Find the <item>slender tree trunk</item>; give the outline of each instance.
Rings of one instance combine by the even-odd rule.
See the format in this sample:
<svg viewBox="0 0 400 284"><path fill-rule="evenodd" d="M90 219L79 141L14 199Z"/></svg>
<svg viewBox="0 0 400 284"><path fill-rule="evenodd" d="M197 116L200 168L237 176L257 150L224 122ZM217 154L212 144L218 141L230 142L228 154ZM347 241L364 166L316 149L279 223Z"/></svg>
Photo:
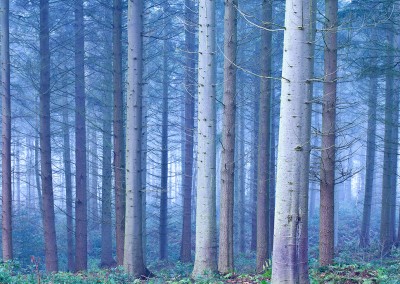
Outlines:
<svg viewBox="0 0 400 284"><path fill-rule="evenodd" d="M192 237L192 195L193 173L193 161L194 127L194 107L196 87L195 76L196 72L195 31L195 6L193 0L185 0L185 44L186 48L185 59L185 107L184 144L184 157L185 161L182 188L183 186L183 213L182 236L180 256L180 260L184 262L188 262L192 261L191 251Z"/></svg>
<svg viewBox="0 0 400 284"><path fill-rule="evenodd" d="M89 226L91 230L98 230L99 226L99 219L100 221L99 215L97 199L97 193L99 184L98 183L99 172L98 163L98 145L97 141L98 139L97 130L93 128L88 135L88 137L91 137L91 147L90 151L89 151L91 155L92 161L88 163L92 169L88 171L90 171L91 175L91 184L89 185L89 189L90 195L88 199L88 207L89 205L88 211L90 215L89 221L91 222Z"/></svg>
<svg viewBox="0 0 400 284"><path fill-rule="evenodd" d="M254 109L254 113L253 120L254 120L253 127L252 155L252 171L251 169L252 175L251 210L252 218L251 217L252 226L250 250L252 251L256 251L257 245L257 194L258 172L258 141L259 137L258 133L259 129L259 124L258 120L259 112L259 95L260 91L259 84L256 84L256 88L255 93L253 109Z"/></svg>
<svg viewBox="0 0 400 284"><path fill-rule="evenodd" d="M168 239L167 233L168 213L168 104L169 82L168 55L169 56L168 48L169 42L167 39L168 36L167 31L170 24L168 20L169 16L169 4L167 0L165 0L163 4L164 18L164 36L165 38L163 44L163 76L162 119L162 130L161 171L161 185L160 208L160 234L159 238L160 252L160 259L163 260L167 259Z"/></svg>
<svg viewBox="0 0 400 284"><path fill-rule="evenodd" d="M126 271L136 277L147 276L149 272L146 267L144 261L143 249L142 214L143 207L142 200L143 189L142 178L142 107L142 100L143 44L142 40L143 24L143 0L132 0L128 2L128 77L127 101L126 152L126 184L127 188L126 203L124 265Z"/></svg>
<svg viewBox="0 0 400 284"><path fill-rule="evenodd" d="M218 269L220 273L228 273L233 271L234 267L234 243L233 239L234 201L235 145L235 129L236 95L236 60L237 38L237 10L238 4L237 0L225 0L224 31L224 87L223 104L224 108L223 112L222 145L221 189L220 202L220 223L219 248Z"/></svg>
<svg viewBox="0 0 400 284"><path fill-rule="evenodd" d="M111 202L112 176L111 153L112 149L111 148L112 138L111 134L112 126L112 121L111 98L107 92L103 97L103 115L104 113L103 122L103 141L102 176L102 200L101 204L102 208L101 219L101 267L110 267L115 264L115 262L112 256L112 225Z"/></svg>
<svg viewBox="0 0 400 284"><path fill-rule="evenodd" d="M85 88L84 51L84 27L83 0L75 0L75 102L76 106L75 115L75 144L76 152L75 156L76 162L76 189L75 212L75 271L87 270L87 211L87 197L86 156L86 109L85 105L86 101Z"/></svg>
<svg viewBox="0 0 400 284"><path fill-rule="evenodd" d="M336 96L337 74L337 24L338 0L325 0L325 39L324 62L324 86L322 118L322 131L321 172L320 192L321 196L320 207L320 228L319 257L320 265L325 266L333 263L334 253L334 207L335 202L334 195L335 171L335 149L336 115Z"/></svg>
<svg viewBox="0 0 400 284"><path fill-rule="evenodd" d="M310 40L313 2L308 0L286 0L286 7L292 7L285 12L284 53L283 52L281 103L277 168L275 220L272 262L272 283L309 283L307 251L308 207L308 183L310 154L311 120L311 83L312 67L310 58L314 44Z"/></svg>
<svg viewBox="0 0 400 284"><path fill-rule="evenodd" d="M199 0L199 41L198 80L198 128L197 139L198 143L197 150L197 178L196 233L196 248L194 268L192 274L194 278L200 277L207 272L213 272L217 270L216 229L216 119L216 82L215 55L216 51L215 42L215 1L211 0Z"/></svg>
<svg viewBox="0 0 400 284"><path fill-rule="evenodd" d="M113 0L113 86L114 108L113 112L114 154L114 165L115 199L116 246L117 264L123 266L124 250L125 212L125 158L124 129L123 131L124 123L123 90L122 89L122 8L122 0Z"/></svg>
<svg viewBox="0 0 400 284"><path fill-rule="evenodd" d="M70 133L68 104L68 98L66 98L63 110L63 141L64 145L63 149L64 171L65 180L66 200L67 234L67 262L68 271L74 271L74 250L73 227L73 208L72 185L71 160L70 145Z"/></svg>
<svg viewBox="0 0 400 284"><path fill-rule="evenodd" d="M1 19L0 17L1 37L1 73L2 113L2 252L3 260L6 261L13 259L12 238L12 202L11 179L11 109L10 80L10 65L9 42L9 0L1 0L0 5Z"/></svg>
<svg viewBox="0 0 400 284"><path fill-rule="evenodd" d="M246 245L245 232L245 211L246 206L245 193L246 190L245 185L246 178L245 161L245 110L244 104L242 104L242 109L240 112L239 135L239 150L238 169L239 183L238 208L239 214L238 218L239 238L239 252L244 255L245 252ZM244 94L240 97L244 99ZM243 94L243 88L242 91Z"/></svg>
<svg viewBox="0 0 400 284"><path fill-rule="evenodd" d="M374 176L375 157L376 145L376 124L377 104L378 82L377 78L375 76L371 76L370 81L370 88L368 100L368 116L367 139L365 183L364 201L362 223L361 227L360 242L360 247L368 247L370 243L370 231L371 211L372 199Z"/></svg>
<svg viewBox="0 0 400 284"><path fill-rule="evenodd" d="M14 147L15 153L15 172L16 182L15 186L16 194L16 198L17 204L16 209L17 215L21 208L21 178L20 159L20 155L21 155L20 151L21 145L19 141L16 141L16 143Z"/></svg>
<svg viewBox="0 0 400 284"><path fill-rule="evenodd" d="M39 207L40 211L40 215L42 216L43 212L42 200L41 181L40 183L41 176L39 164L40 163L39 156L39 152L40 148L39 143L39 136L36 136L35 139L35 181L37 190Z"/></svg>
<svg viewBox="0 0 400 284"><path fill-rule="evenodd" d="M383 175L382 180L382 198L381 217L380 236L381 250L383 255L387 254L394 242L394 238L395 234L394 230L395 216L392 211L393 211L395 203L392 199L395 195L396 189L397 155L397 135L398 137L397 128L398 121L399 101L397 91L394 91L394 78L392 68L396 67L394 61L395 36L392 30L388 32L387 60L386 65L387 66L385 100L385 122L384 145ZM392 176L394 173L394 179Z"/></svg>
<svg viewBox="0 0 400 284"><path fill-rule="evenodd" d="M257 246L256 269L258 273L262 272L269 254L268 250L269 206L268 178L269 174L270 146L270 112L271 90L271 77L271 65L272 33L267 30L261 30L261 75L265 77L261 78L260 96L259 123L258 161L258 172L257 195ZM263 0L262 5L262 19L265 29L270 29L272 21L272 0Z"/></svg>
<svg viewBox="0 0 400 284"><path fill-rule="evenodd" d="M41 0L40 3L40 87L40 141L41 163L41 171L43 199L43 222L45 246L45 257L46 271L51 272L58 271L58 263L56 237L55 223L54 202L52 175L51 143L50 118L50 60L49 37L49 0Z"/></svg>

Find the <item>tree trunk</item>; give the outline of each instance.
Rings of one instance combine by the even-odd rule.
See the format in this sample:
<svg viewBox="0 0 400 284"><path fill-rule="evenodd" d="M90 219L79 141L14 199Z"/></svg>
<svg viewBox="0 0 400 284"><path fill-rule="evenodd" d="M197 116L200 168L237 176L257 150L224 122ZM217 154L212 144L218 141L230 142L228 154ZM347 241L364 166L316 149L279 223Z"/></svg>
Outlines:
<svg viewBox="0 0 400 284"><path fill-rule="evenodd" d="M75 106L75 143L76 153L75 157L76 161L76 189L75 212L75 245L75 271L87 270L87 193L86 182L87 178L86 163L86 123L85 119L86 115L85 98L85 81L84 58L84 27L83 0L76 0L75 3Z"/></svg>
<svg viewBox="0 0 400 284"><path fill-rule="evenodd" d="M101 267L110 267L115 264L115 262L112 256L112 225L111 202L112 181L111 148L112 139L111 130L112 132L111 98L107 92L103 96L103 137L102 145L103 149L102 168L102 193L101 206L102 210L101 217Z"/></svg>
<svg viewBox="0 0 400 284"><path fill-rule="evenodd" d="M197 175L196 222L196 248L194 268L192 274L194 278L200 277L207 272L214 272L217 270L216 229L216 138L216 82L215 55L216 51L215 44L215 1L211 0L199 0L199 45L198 74L198 101L197 166L198 170Z"/></svg>
<svg viewBox="0 0 400 284"><path fill-rule="evenodd" d="M2 255L4 261L12 260L13 256L12 243L12 207L11 174L11 106L10 83L10 65L9 42L9 0L1 0L0 4L1 20L0 18L1 36L1 73L2 113Z"/></svg>
<svg viewBox="0 0 400 284"><path fill-rule="evenodd" d="M376 77L372 75L369 80L371 88L370 88L368 100L368 115L367 138L366 168L365 177L365 191L362 221L360 239L360 247L364 248L369 246L370 242L370 226L371 216L372 196L373 192L374 172L375 161L376 141L376 127L377 101L378 85L378 81Z"/></svg>
<svg viewBox="0 0 400 284"><path fill-rule="evenodd" d="M334 253L334 207L335 202L334 195L335 173L335 149L336 115L336 96L337 74L337 24L338 0L325 0L325 39L324 62L324 86L322 118L322 143L321 160L320 205L320 228L319 257L320 265L325 266L333 263Z"/></svg>
<svg viewBox="0 0 400 284"><path fill-rule="evenodd" d="M142 183L142 99L143 45L142 41L143 23L143 0L128 1L128 21L127 25L128 33L128 74L127 105L126 148L126 183L127 189L126 196L125 233L124 266L127 272L136 277L146 276L150 273L145 266L143 253L142 210L142 197L144 185Z"/></svg>
<svg viewBox="0 0 400 284"><path fill-rule="evenodd" d="M310 58L314 42L310 42L312 10L313 2L308 0L286 0L286 6L292 9L286 9L285 16L284 49L283 53L281 103L277 168L275 220L272 262L272 283L309 283L307 251L308 207L308 183L310 154L311 120L311 83L312 67Z"/></svg>
<svg viewBox="0 0 400 284"><path fill-rule="evenodd" d="M123 105L122 74L122 4L122 0L113 0L113 86L114 108L113 112L114 154L114 166L115 200L115 215L116 245L117 265L123 265L124 251L125 212L125 159L124 128L124 109Z"/></svg>
<svg viewBox="0 0 400 284"><path fill-rule="evenodd" d="M235 159L235 123L236 101L236 61L237 39L237 10L238 4L237 0L225 0L224 31L224 85L223 106L222 145L221 189L220 202L220 222L219 249L218 268L219 272L225 274L233 271L234 267L234 243L233 239L234 187Z"/></svg>
<svg viewBox="0 0 400 284"><path fill-rule="evenodd" d="M169 56L168 48L169 42L167 39L168 35L166 31L168 30L170 24L168 20L169 16L169 4L167 0L165 0L163 4L164 20L164 36L165 38L163 44L163 85L162 108L162 139L161 148L162 146L161 155L161 184L160 207L160 233L159 237L160 253L160 260L164 260L167 259L168 239L167 233L168 211L168 104L169 82L168 55Z"/></svg>
<svg viewBox="0 0 400 284"><path fill-rule="evenodd" d="M41 168L43 207L43 221L45 248L45 257L46 271L50 272L54 272L58 271L58 263L56 237L55 223L54 202L52 175L51 140L50 119L50 60L49 37L49 0L41 0L40 3L40 91L40 142L41 164Z"/></svg>
<svg viewBox="0 0 400 284"><path fill-rule="evenodd" d="M184 157L185 161L182 188L183 188L183 212L182 235L180 258L181 262L191 262L192 260L191 252L192 236L192 199L193 167L193 155L194 133L194 98L196 91L196 84L195 79L196 69L195 34L196 32L194 27L196 22L194 13L195 7L193 0L185 0L185 44L186 48L185 59L185 107L184 144Z"/></svg>
<svg viewBox="0 0 400 284"><path fill-rule="evenodd" d="M397 124L398 117L396 113L398 110L398 95L394 88L393 70L390 68L394 68L394 55L393 51L395 44L393 31L388 31L387 62L388 70L386 76L385 107L385 122L384 145L383 171L382 184L382 201L381 214L380 237L380 242L383 255L387 254L394 242L394 224L395 220L393 219L392 208L393 203L392 200L396 185L397 157L397 144L398 142L394 128L397 128ZM395 178L392 177L393 173Z"/></svg>
<svg viewBox="0 0 400 284"><path fill-rule="evenodd" d="M90 215L89 222L90 222L89 226L90 230L99 230L99 220L100 220L99 216L97 196L98 188L99 184L98 183L99 174L98 159L99 159L98 154L98 144L97 140L98 140L97 130L94 128L92 128L89 134L88 132L88 137L91 137L89 144L91 144L91 148L89 152L91 155L91 162L88 163L90 167L91 183L89 186L88 211Z"/></svg>
<svg viewBox="0 0 400 284"><path fill-rule="evenodd" d="M68 102L68 98L65 98L65 102L63 110L63 141L64 145L63 149L64 171L65 180L66 200L67 234L67 267L70 272L74 271L74 251L73 228L73 208L72 185L71 162L70 143L70 139Z"/></svg>
<svg viewBox="0 0 400 284"><path fill-rule="evenodd" d="M259 101L260 95L259 97L260 90L259 85L261 84L256 84L253 108L254 112L253 121L254 119L253 128L252 153L252 161L251 170L252 174L251 205L251 216L252 227L251 238L250 251L256 251L257 245L257 194L258 172L258 145L259 133L258 135L259 127L258 117L259 115Z"/></svg>
<svg viewBox="0 0 400 284"><path fill-rule="evenodd" d="M270 112L271 90L271 76L271 67L272 33L267 30L261 30L261 63L261 76L262 74L260 89L259 130L258 155L258 172L257 195L257 246L256 269L258 273L262 272L269 255L268 250L269 206L268 179L269 175L270 143ZM272 26L272 0L263 0L262 5L262 19L265 29L270 29Z"/></svg>

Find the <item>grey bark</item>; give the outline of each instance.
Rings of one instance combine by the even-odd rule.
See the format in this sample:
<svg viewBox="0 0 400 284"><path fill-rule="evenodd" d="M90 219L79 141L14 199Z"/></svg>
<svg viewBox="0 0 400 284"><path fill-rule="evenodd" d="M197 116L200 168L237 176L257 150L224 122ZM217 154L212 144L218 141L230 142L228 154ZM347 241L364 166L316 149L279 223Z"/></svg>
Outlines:
<svg viewBox="0 0 400 284"><path fill-rule="evenodd" d="M310 60L314 43L310 41L313 1L305 0L286 0L286 7L292 7L285 12L284 53L283 52L281 102L277 166L275 219L272 261L272 283L309 283L307 250L308 208L308 197L311 125L311 92L312 60Z"/></svg>
<svg viewBox="0 0 400 284"><path fill-rule="evenodd" d="M2 250L3 260L6 261L13 259L12 238L12 207L11 174L11 106L10 83L10 64L9 41L9 0L1 0L0 5L1 19L0 17L1 37L1 83L2 105Z"/></svg>
<svg viewBox="0 0 400 284"><path fill-rule="evenodd" d="M136 277L148 276L149 272L144 263L143 244L143 233L142 229L143 220L142 216L143 210L142 196L144 187L142 183L142 172L143 168L142 163L142 106L143 46L142 38L143 26L143 0L129 0L128 5L128 68L127 101L126 152L126 184L127 188L126 197L126 201L124 253L124 266L127 272Z"/></svg>
<svg viewBox="0 0 400 284"><path fill-rule="evenodd" d="M199 0L199 42L198 77L198 128L197 139L198 143L197 148L197 186L196 209L196 246L195 261L192 276L198 278L206 273L215 272L217 268L216 227L216 117L216 84L215 55L216 51L215 40L215 0Z"/></svg>

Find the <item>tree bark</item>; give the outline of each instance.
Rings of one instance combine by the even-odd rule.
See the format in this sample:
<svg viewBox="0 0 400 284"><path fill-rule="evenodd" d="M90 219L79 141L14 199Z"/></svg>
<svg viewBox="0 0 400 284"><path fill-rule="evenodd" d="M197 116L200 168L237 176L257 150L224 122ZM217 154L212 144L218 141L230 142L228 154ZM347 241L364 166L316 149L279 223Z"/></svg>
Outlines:
<svg viewBox="0 0 400 284"><path fill-rule="evenodd" d="M72 184L71 162L70 143L70 139L68 102L68 98L65 98L65 102L63 110L63 143L64 145L63 150L64 172L65 182L66 200L67 234L67 263L68 271L72 272L75 270L74 261L74 250L73 227L73 207Z"/></svg>
<svg viewBox="0 0 400 284"><path fill-rule="evenodd" d="M364 248L369 246L370 242L370 229L371 213L372 199L374 176L375 157L376 145L376 124L377 104L378 82L376 76L372 76L369 78L370 84L370 89L368 99L368 115L367 138L366 163L364 200L362 221L360 239L360 247Z"/></svg>
<svg viewBox="0 0 400 284"><path fill-rule="evenodd" d="M236 104L236 69L237 31L237 12L238 4L237 0L225 0L224 29L224 83L223 106L222 145L221 189L220 202L220 223L218 268L219 272L225 274L234 271L234 244L233 237L234 189L235 157L235 126Z"/></svg>
<svg viewBox="0 0 400 284"><path fill-rule="evenodd" d="M53 188L52 175L51 140L50 119L50 59L49 36L49 0L40 0L40 91L40 142L41 164L41 168L43 208L43 222L45 246L45 257L46 271L50 272L54 272L58 271L58 263L56 237Z"/></svg>
<svg viewBox="0 0 400 284"><path fill-rule="evenodd" d="M258 171L257 194L257 245L256 268L258 274L262 272L269 255L268 251L269 207L269 194L268 190L269 178L270 140L270 112L271 90L271 67L272 33L267 30L261 30L261 76L262 74L260 89L259 130L258 153ZM271 29L272 17L272 0L263 0L262 5L262 14L263 28L267 29Z"/></svg>
<svg viewBox="0 0 400 284"><path fill-rule="evenodd" d="M195 6L193 0L185 0L185 44L186 48L185 57L185 107L184 144L184 157L185 161L182 188L183 192L183 212L182 235L180 257L181 262L191 262L192 260L191 248L192 240L192 230L191 226L192 222L192 198L193 170L193 155L194 133L194 109L196 86L195 77L196 71L195 32Z"/></svg>
<svg viewBox="0 0 400 284"><path fill-rule="evenodd" d="M216 85L215 55L216 51L215 44L215 1L211 0L199 0L199 45L198 74L198 128L197 139L198 143L197 150L197 196L196 200L197 204L196 209L196 248L194 268L192 274L195 279L206 273L217 271L216 229L216 121Z"/></svg>
<svg viewBox="0 0 400 284"><path fill-rule="evenodd" d="M127 189L126 196L125 233L124 266L128 273L136 277L148 276L149 272L146 267L144 261L143 249L142 214L142 196L144 187L142 183L142 121L142 100L143 44L142 40L143 24L143 0L130 0L128 3L128 69L127 110L126 143L126 183Z"/></svg>
<svg viewBox="0 0 400 284"><path fill-rule="evenodd" d="M84 49L84 25L83 0L75 0L75 106L75 145L76 153L75 157L76 163L76 189L75 212L75 271L87 270L87 197L87 193L86 149L86 111L85 102L86 98L85 91Z"/></svg>
<svg viewBox="0 0 400 284"><path fill-rule="evenodd" d="M309 283L307 251L307 237L308 222L307 218L308 184L310 154L311 120L311 91L310 93L312 69L311 51L314 45L310 40L313 2L308 0L286 0L286 7L292 7L285 12L284 53L283 52L281 103L277 168L275 220L274 233L274 242L272 258L272 283Z"/></svg>
<svg viewBox="0 0 400 284"><path fill-rule="evenodd" d="M320 226L319 261L321 266L329 265L333 263L334 253L334 208L335 162L336 109L337 62L337 28L338 0L325 0L325 31L324 70L324 86L322 118L322 143L321 159L320 206Z"/></svg>
<svg viewBox="0 0 400 284"><path fill-rule="evenodd" d="M162 147L161 154L161 184L160 207L160 233L159 237L160 253L160 260L164 260L167 259L168 240L167 232L168 216L168 105L169 83L169 72L168 65L169 63L168 58L170 55L168 51L169 49L169 44L167 31L170 24L168 20L169 14L169 4L167 0L165 0L163 4L164 20L164 31L163 54L163 84L162 107L162 132L161 136L162 141L161 146Z"/></svg>
<svg viewBox="0 0 400 284"><path fill-rule="evenodd" d="M1 0L0 5L1 19L0 17L1 37L1 73L2 113L2 255L4 261L12 260L13 256L12 241L12 207L11 174L11 106L10 83L10 65L9 42L9 0Z"/></svg>
<svg viewBox="0 0 400 284"><path fill-rule="evenodd" d="M393 206L392 198L396 191L396 183L392 176L396 177L397 165L397 132L396 130L398 122L399 100L397 92L394 89L394 78L392 69L395 65L394 60L394 54L393 50L395 46L394 36L394 32L390 30L387 35L388 40L387 53L387 60L386 65L388 69L386 75L385 106L385 122L383 164L382 191L381 223L380 226L380 237L381 251L383 255L387 254L394 243L394 238L395 234L394 229L394 222L395 224L394 214L392 214Z"/></svg>
<svg viewBox="0 0 400 284"><path fill-rule="evenodd" d="M117 265L123 265L124 251L125 212L125 159L124 128L124 112L123 101L122 78L122 0L113 0L113 86L114 108L113 112L114 152L114 169L115 203L115 215L116 245Z"/></svg>
<svg viewBox="0 0 400 284"><path fill-rule="evenodd" d="M102 167L102 179L101 220L101 267L110 267L115 264L115 262L112 256L112 226L111 201L112 179L111 150L112 136L111 132L112 130L112 121L111 98L107 92L103 96L103 115L104 113L103 122L103 137L102 146L103 150Z"/></svg>

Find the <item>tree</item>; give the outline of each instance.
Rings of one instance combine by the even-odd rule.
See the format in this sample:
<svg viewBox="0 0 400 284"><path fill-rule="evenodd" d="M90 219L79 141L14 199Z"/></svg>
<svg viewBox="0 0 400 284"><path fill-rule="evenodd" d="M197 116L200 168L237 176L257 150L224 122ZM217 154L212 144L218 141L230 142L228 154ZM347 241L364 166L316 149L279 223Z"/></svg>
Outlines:
<svg viewBox="0 0 400 284"><path fill-rule="evenodd" d="M86 118L85 80L84 57L84 25L83 0L75 0L75 10L75 145L76 153L75 157L76 163L76 189L75 212L75 271L87 270L87 211L86 164Z"/></svg>
<svg viewBox="0 0 400 284"><path fill-rule="evenodd" d="M236 101L236 60L237 38L237 12L238 2L235 0L225 0L224 31L224 87L223 104L224 108L223 112L222 145L221 187L220 208L220 223L219 248L218 269L220 273L228 273L233 271L234 267L234 249L233 234L234 192L235 152L235 123Z"/></svg>
<svg viewBox="0 0 400 284"><path fill-rule="evenodd" d="M193 0L185 0L185 45L186 49L185 56L185 103L184 126L184 169L182 186L183 194L183 211L182 234L180 257L180 260L184 262L191 262L192 258L191 254L192 234L191 222L192 216L192 192L193 168L194 120L194 98L196 90L195 79L196 56L195 47L195 12L194 14L195 6Z"/></svg>
<svg viewBox="0 0 400 284"><path fill-rule="evenodd" d="M376 76L371 74L369 79L370 83L370 90L368 96L368 115L367 138L366 163L365 182L365 191L362 221L360 237L360 247L364 248L369 246L370 240L370 233L371 211L372 199L374 176L375 161L376 141L376 131L377 125L376 121L377 109L378 85L378 81ZM372 64L372 66L376 66L376 64Z"/></svg>
<svg viewBox="0 0 400 284"><path fill-rule="evenodd" d="M116 248L117 260L117 265L123 265L124 250L125 204L125 163L124 150L125 146L124 141L124 111L123 102L122 79L122 0L114 0L113 3L113 94L114 104L113 117L114 147L114 167L115 199Z"/></svg>
<svg viewBox="0 0 400 284"><path fill-rule="evenodd" d="M143 192L142 175L142 113L142 99L143 49L142 35L143 29L143 0L129 0L128 5L128 69L127 100L126 104L127 108L126 143L126 201L124 255L124 266L128 273L136 277L148 276L149 272L144 263L143 245L142 218L142 196Z"/></svg>
<svg viewBox="0 0 400 284"><path fill-rule="evenodd" d="M312 67L310 58L314 43L310 41L312 16L314 7L312 1L306 0L286 0L286 7L292 7L285 10L285 24L282 74L280 126L277 163L275 220L272 262L272 283L309 283L307 251L308 207L308 185L310 156L311 110L311 81Z"/></svg>
<svg viewBox="0 0 400 284"><path fill-rule="evenodd" d="M198 128L197 139L198 143L197 148L197 189L196 212L196 242L195 261L192 274L194 278L200 277L207 272L213 272L217 270L216 251L216 144L215 140L216 136L216 112L215 67L215 1L211 0L199 0L199 42L198 75Z"/></svg>
<svg viewBox="0 0 400 284"><path fill-rule="evenodd" d="M319 259L320 265L325 266L333 263L334 253L334 196L335 174L335 147L336 125L336 96L337 74L337 26L338 0L325 0L325 33L324 40L325 44L324 55L324 92L322 100L322 138L321 142L322 146L321 156L320 207L320 228Z"/></svg>
<svg viewBox="0 0 400 284"><path fill-rule="evenodd" d="M0 0L1 23L1 78L2 108L2 250L3 260L6 261L13 259L12 238L12 202L11 179L11 106L10 83L10 64L9 41L9 0Z"/></svg>
<svg viewBox="0 0 400 284"><path fill-rule="evenodd" d="M169 21L169 4L167 0L165 0L163 4L164 22L164 30L163 53L163 77L162 81L163 86L162 105L162 132L161 136L162 141L161 144L162 148L161 153L161 185L160 208L160 236L159 240L160 250L160 259L162 260L167 259L168 239L167 233L168 217L168 111L169 75L169 70L168 66L169 62L168 58L170 55L168 51L170 42L167 40L168 36L167 30L170 24Z"/></svg>
<svg viewBox="0 0 400 284"><path fill-rule="evenodd" d="M74 271L74 251L73 228L73 204L72 183L71 164L70 141L69 118L68 104L68 98L65 98L65 101L63 111L63 153L64 171L65 183L66 205L67 229L67 251L68 257L67 263L68 271Z"/></svg>
<svg viewBox="0 0 400 284"><path fill-rule="evenodd" d="M256 269L259 273L263 271L265 263L269 256L268 248L269 208L269 200L268 183L270 155L270 113L271 91L271 66L272 34L270 30L272 21L272 0L263 0L262 5L262 18L264 25L261 31L261 74L262 76L260 84L259 132L258 149L258 160L257 203L257 250Z"/></svg>
<svg viewBox="0 0 400 284"><path fill-rule="evenodd" d="M396 201L396 183L398 140L397 126L398 122L399 100L399 95L394 89L394 68L396 65L394 58L395 38L393 27L389 27L387 34L387 39L386 78L385 101L385 122L384 139L382 185L382 202L381 213L380 236L380 242L383 255L387 254L394 243L395 234L394 230L395 222L395 216L392 212Z"/></svg>
<svg viewBox="0 0 400 284"><path fill-rule="evenodd" d="M41 0L40 3L40 87L40 139L41 165L42 190L43 206L43 221L45 244L46 270L50 272L58 271L58 263L56 237L55 223L54 202L52 174L51 142L50 119L50 94L51 89L50 82L50 59L49 36L49 0Z"/></svg>

